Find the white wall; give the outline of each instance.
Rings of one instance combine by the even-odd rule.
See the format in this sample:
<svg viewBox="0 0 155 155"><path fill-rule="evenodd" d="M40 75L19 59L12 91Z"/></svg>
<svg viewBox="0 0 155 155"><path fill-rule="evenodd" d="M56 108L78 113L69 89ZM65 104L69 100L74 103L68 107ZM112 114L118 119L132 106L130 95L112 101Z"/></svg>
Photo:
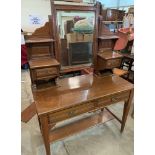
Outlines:
<svg viewBox="0 0 155 155"><path fill-rule="evenodd" d="M25 31L30 32L34 32L35 29L44 25L48 20L48 15L51 15L50 0L21 0L21 28ZM39 16L42 20L43 18L43 23L39 25L34 25L30 24L29 19L29 15L34 15Z"/></svg>

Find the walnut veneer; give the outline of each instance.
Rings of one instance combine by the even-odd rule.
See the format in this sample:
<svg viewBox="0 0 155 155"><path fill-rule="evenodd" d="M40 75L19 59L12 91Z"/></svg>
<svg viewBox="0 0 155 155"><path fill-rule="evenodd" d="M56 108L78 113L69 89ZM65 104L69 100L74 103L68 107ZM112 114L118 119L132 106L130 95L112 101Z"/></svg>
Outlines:
<svg viewBox="0 0 155 155"><path fill-rule="evenodd" d="M116 67L120 67L123 55L122 57L122 55L111 50L107 50L105 51L100 51L97 55L97 67L98 71L108 69L112 69Z"/></svg>
<svg viewBox="0 0 155 155"><path fill-rule="evenodd" d="M39 120L40 127L44 141L47 155L51 155L50 150L50 142L52 142L81 131L90 127L98 124L103 123L112 119L115 118L121 123L121 132L123 131L132 100L133 92L133 85L120 77L114 75L102 77L98 77L91 75L84 75L80 76L58 80L57 86L52 87L48 88L36 89L33 88L33 94L37 112ZM97 110L101 111L101 112L77 121L66 125L61 127L53 128L58 122L75 117L88 112L93 112ZM121 120L105 107L109 105L116 103L120 101L124 101L124 107L122 120Z"/></svg>
<svg viewBox="0 0 155 155"><path fill-rule="evenodd" d="M28 56L30 71L31 82L33 86L36 85L37 81L42 80L48 80L57 78L59 76L60 64L56 59L57 55L56 51L57 49L55 45L56 44L53 33L53 27L52 23L53 16L49 16L49 22L46 23L43 27L36 29L36 30L31 36L27 36L26 42L28 54Z"/></svg>

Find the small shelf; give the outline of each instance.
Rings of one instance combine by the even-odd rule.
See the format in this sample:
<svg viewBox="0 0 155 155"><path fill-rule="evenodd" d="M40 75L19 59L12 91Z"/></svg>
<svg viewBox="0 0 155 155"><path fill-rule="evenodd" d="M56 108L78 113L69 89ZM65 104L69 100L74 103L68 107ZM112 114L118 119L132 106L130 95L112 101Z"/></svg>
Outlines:
<svg viewBox="0 0 155 155"><path fill-rule="evenodd" d="M25 41L27 44L30 43L45 43L48 42L46 43L50 42L54 42L55 40L51 38L31 38L33 39L28 39Z"/></svg>
<svg viewBox="0 0 155 155"><path fill-rule="evenodd" d="M120 58L124 57L122 55L114 51L110 50L108 50L101 52L101 51L96 55L105 60L113 59Z"/></svg>
<svg viewBox="0 0 155 155"><path fill-rule="evenodd" d="M98 39L104 40L108 39L106 40L111 39L119 39L119 36L115 35L101 35L103 36L99 36Z"/></svg>
<svg viewBox="0 0 155 155"><path fill-rule="evenodd" d="M117 23L123 23L123 21L102 21L102 23L106 24Z"/></svg>
<svg viewBox="0 0 155 155"><path fill-rule="evenodd" d="M57 66L61 64L55 59L53 58L43 58L41 59L33 59L29 61L30 68L32 69L36 68L40 68L52 66Z"/></svg>

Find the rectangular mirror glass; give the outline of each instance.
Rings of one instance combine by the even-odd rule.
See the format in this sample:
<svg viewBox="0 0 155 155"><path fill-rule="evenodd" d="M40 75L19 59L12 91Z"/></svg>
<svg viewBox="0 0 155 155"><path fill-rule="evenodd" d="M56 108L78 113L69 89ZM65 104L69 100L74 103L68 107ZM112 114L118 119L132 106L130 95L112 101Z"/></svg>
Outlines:
<svg viewBox="0 0 155 155"><path fill-rule="evenodd" d="M93 37L95 18L95 14L94 12L86 11L57 11L57 23L61 45L61 65L64 66L86 65L90 66L92 64L93 60L92 45L93 47Z"/></svg>

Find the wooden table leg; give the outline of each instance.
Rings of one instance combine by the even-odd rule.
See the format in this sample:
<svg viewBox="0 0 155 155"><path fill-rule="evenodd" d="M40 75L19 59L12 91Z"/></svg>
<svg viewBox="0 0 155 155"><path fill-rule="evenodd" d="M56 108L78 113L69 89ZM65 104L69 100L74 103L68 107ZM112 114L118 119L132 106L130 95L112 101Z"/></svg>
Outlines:
<svg viewBox="0 0 155 155"><path fill-rule="evenodd" d="M121 128L121 132L123 132L127 118L130 108L133 96L133 90L131 90L130 96L128 101L124 103L124 107L122 121Z"/></svg>
<svg viewBox="0 0 155 155"><path fill-rule="evenodd" d="M45 115L46 116L41 116L40 119L42 134L45 146L46 151L46 155L51 155L50 151L50 147L49 134L48 118L48 117Z"/></svg>

